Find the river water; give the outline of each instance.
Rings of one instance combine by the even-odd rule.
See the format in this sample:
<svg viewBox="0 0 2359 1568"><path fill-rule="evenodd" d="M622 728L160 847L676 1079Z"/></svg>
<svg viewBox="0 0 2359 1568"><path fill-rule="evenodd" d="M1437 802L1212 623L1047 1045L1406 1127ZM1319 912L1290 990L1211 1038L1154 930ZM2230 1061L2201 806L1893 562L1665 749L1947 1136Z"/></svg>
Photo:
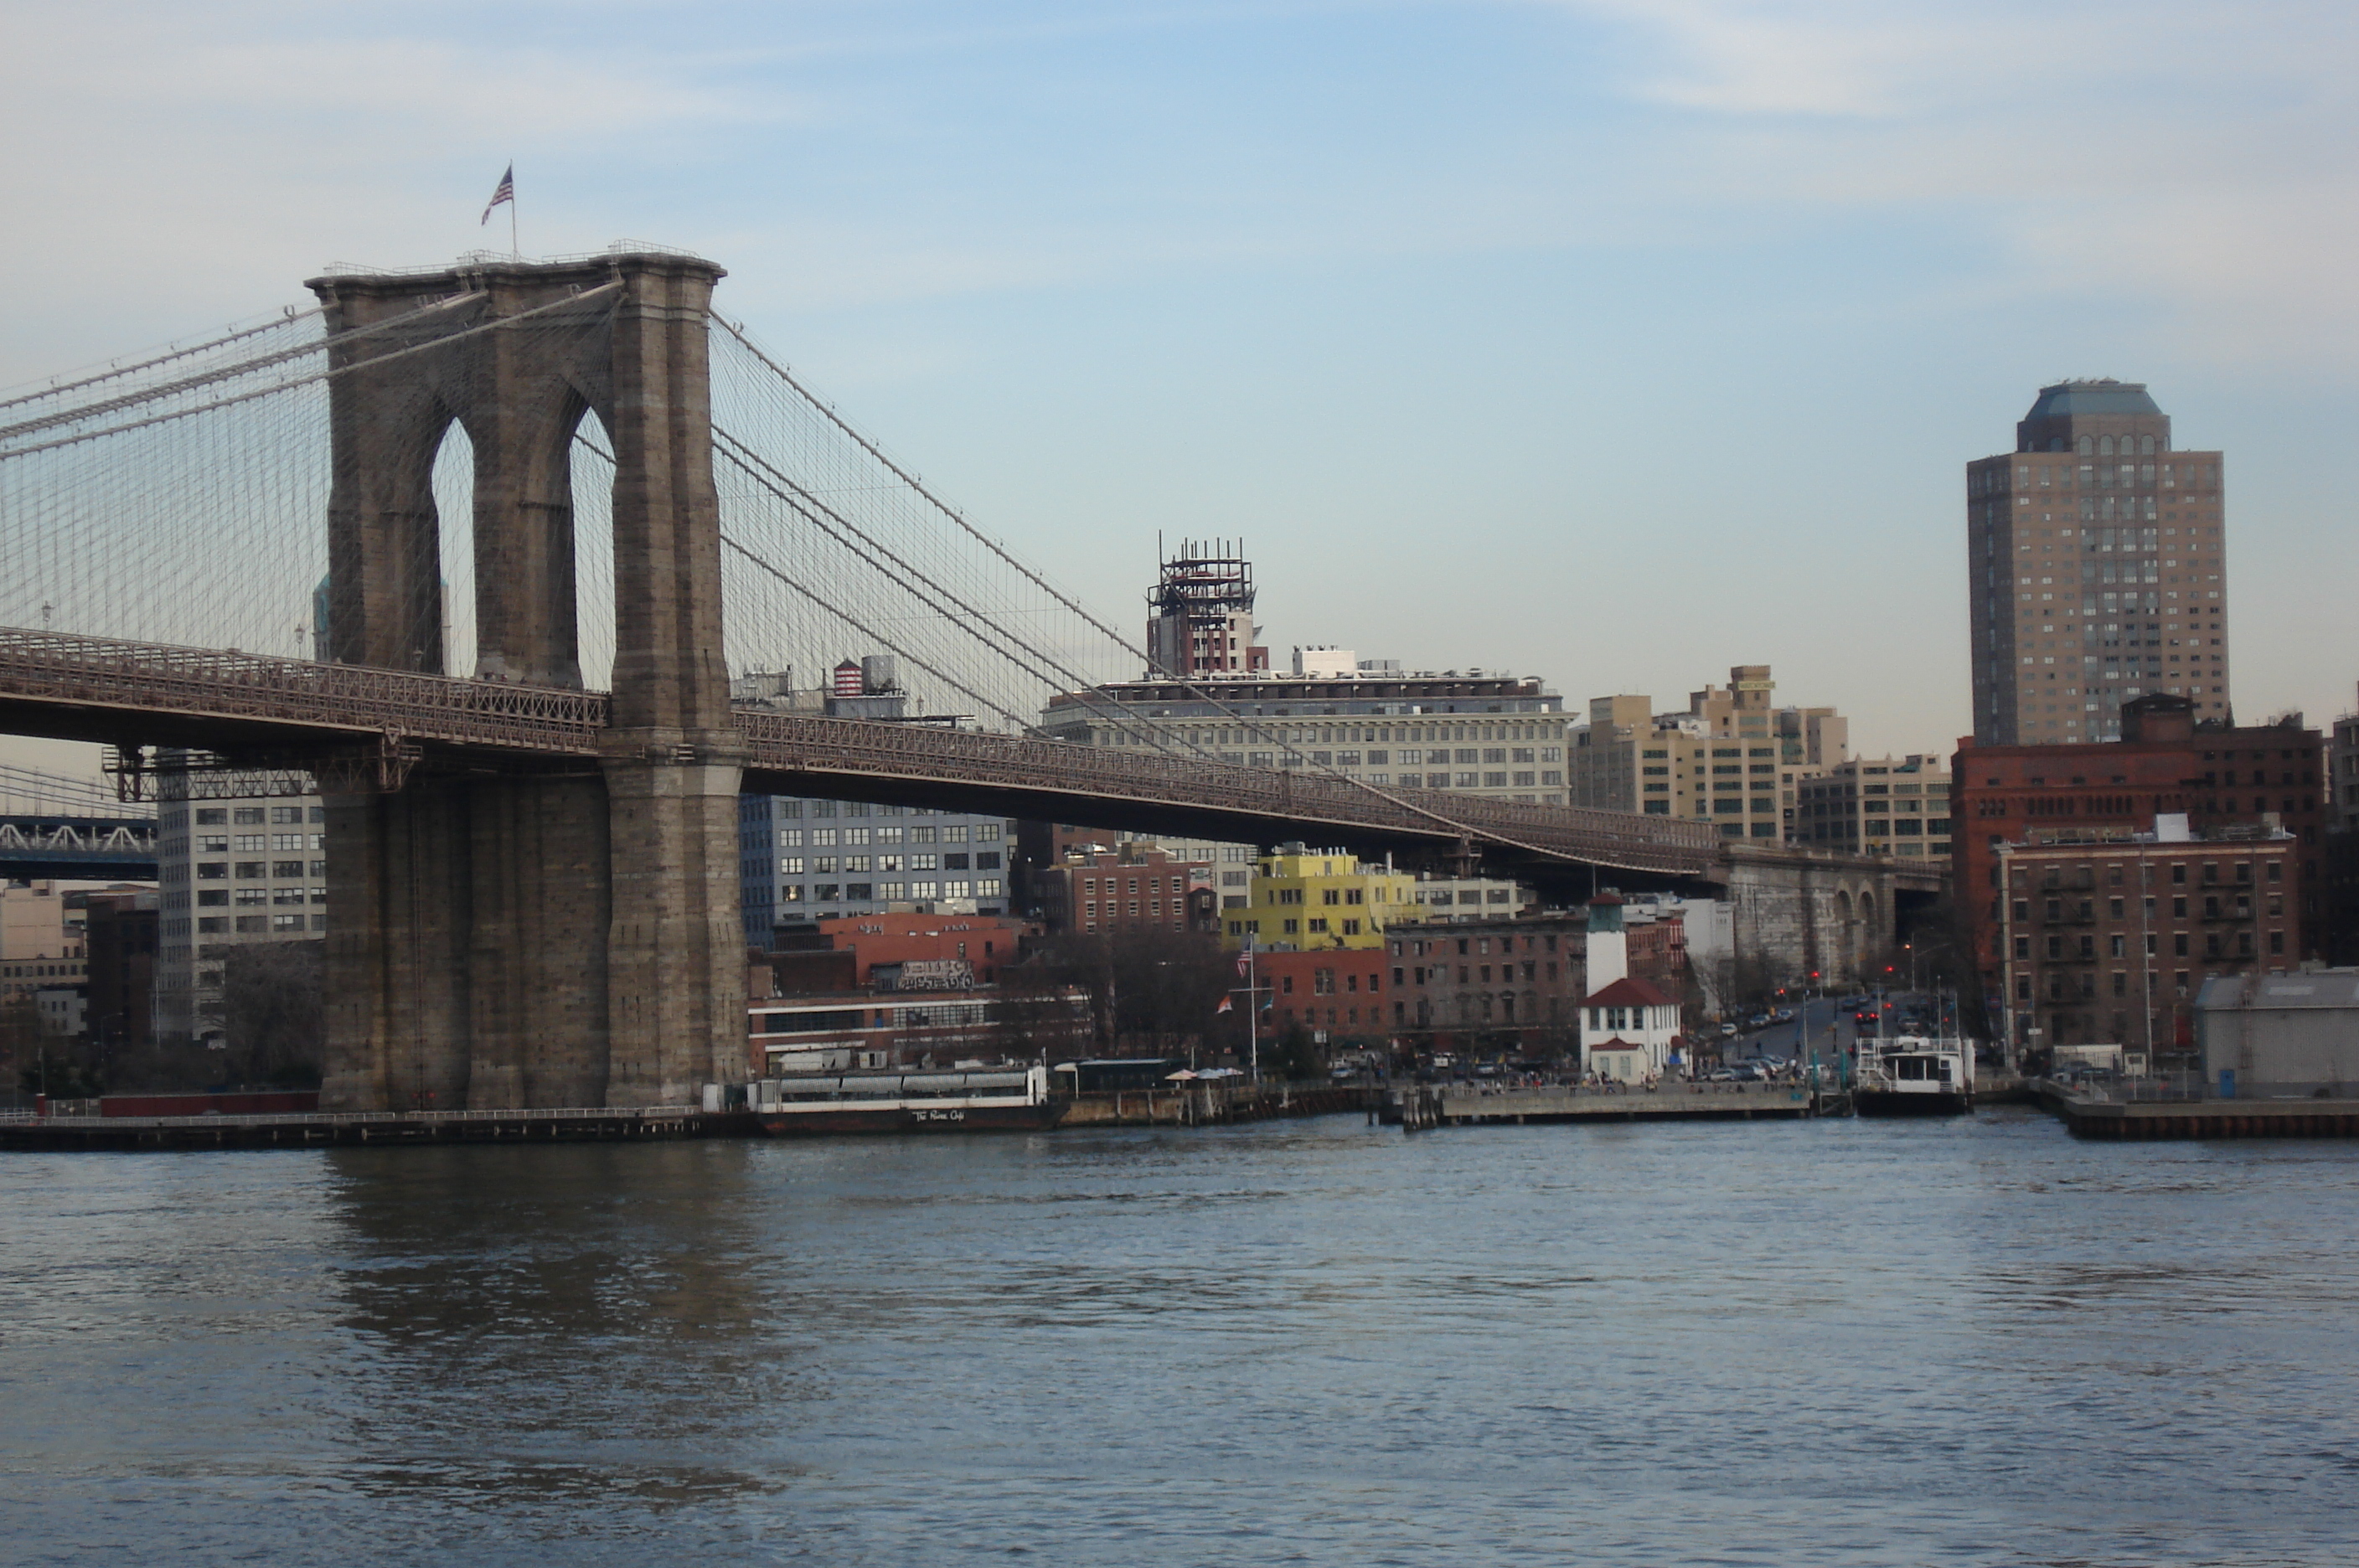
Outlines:
<svg viewBox="0 0 2359 1568"><path fill-rule="evenodd" d="M932 1563L1026 1556L1062 1563L2350 1563L2359 1536L2359 1146L2311 1143L2082 1145L2035 1113L1994 1109L1968 1120L1462 1129L1408 1137L1343 1117L1190 1132L1108 1130L1036 1137L272 1153L0 1157L0 1555L9 1560L642 1563L670 1552L735 1563Z"/></svg>

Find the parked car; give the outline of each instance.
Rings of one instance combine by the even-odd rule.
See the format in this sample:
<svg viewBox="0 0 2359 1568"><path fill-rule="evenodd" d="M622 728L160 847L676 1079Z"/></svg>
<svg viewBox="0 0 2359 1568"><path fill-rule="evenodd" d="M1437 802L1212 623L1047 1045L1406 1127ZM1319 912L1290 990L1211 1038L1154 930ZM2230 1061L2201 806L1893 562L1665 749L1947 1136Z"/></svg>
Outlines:
<svg viewBox="0 0 2359 1568"><path fill-rule="evenodd" d="M1719 1026L1718 1032L1721 1038L1726 1039L1734 1037L1740 1032L1735 1023L1724 1022Z"/></svg>

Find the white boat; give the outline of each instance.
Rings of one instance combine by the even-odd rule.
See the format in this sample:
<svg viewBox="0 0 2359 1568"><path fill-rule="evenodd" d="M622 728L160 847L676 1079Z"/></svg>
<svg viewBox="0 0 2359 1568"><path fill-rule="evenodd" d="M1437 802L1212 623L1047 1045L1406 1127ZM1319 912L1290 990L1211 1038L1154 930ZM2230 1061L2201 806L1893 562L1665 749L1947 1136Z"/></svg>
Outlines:
<svg viewBox="0 0 2359 1568"><path fill-rule="evenodd" d="M771 1137L865 1132L962 1132L1045 1129L1056 1126L1066 1104L1050 1096L1048 1070L1037 1066L979 1071L919 1071L793 1074L756 1080L747 1085L746 1105L763 1131Z"/></svg>
<svg viewBox="0 0 2359 1568"><path fill-rule="evenodd" d="M1908 1036L1887 1039L1863 1038L1859 1041L1853 1086L1854 1106L1860 1116L1952 1115L1972 1109L1974 1055L1972 1040Z"/></svg>

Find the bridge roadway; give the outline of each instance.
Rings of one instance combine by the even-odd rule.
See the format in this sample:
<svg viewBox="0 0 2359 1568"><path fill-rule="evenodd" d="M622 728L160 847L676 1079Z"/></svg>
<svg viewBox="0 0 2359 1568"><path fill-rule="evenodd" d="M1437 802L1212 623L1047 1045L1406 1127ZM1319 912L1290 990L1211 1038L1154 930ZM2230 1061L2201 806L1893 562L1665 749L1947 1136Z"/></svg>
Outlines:
<svg viewBox="0 0 2359 1568"><path fill-rule="evenodd" d="M1493 868L1561 872L1576 865L1623 872L1625 885L1725 882L1731 861L1835 858L1723 841L1709 824L1601 811L1522 804L1422 789L1393 790L1408 806L1330 778L975 732L792 715L747 706L734 713L746 742L746 790L1005 812L1013 817L1238 842L1302 839L1371 853L1455 850L1464 823ZM133 746L174 746L264 757L402 756L430 770L579 770L599 758L610 705L603 692L523 685L0 627L0 732ZM1937 887L1936 868L1909 877Z"/></svg>

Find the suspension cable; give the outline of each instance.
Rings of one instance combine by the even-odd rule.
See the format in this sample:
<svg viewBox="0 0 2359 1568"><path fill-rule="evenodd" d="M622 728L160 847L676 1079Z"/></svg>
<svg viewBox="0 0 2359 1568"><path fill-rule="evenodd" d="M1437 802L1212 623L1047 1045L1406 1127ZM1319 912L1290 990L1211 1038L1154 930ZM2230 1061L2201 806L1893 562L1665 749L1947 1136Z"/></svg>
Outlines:
<svg viewBox="0 0 2359 1568"><path fill-rule="evenodd" d="M715 312L713 319L745 349L879 463L990 552L1121 648L1242 727L1257 734L1276 748L1287 744L1274 739L1269 729L1249 718L1195 682L1183 681L1164 668L1147 651L1138 648L984 534L797 379L792 373L764 352L740 327ZM1462 822L1332 768L1312 765L1318 770L1469 838L1480 838L1548 857L1552 854L1494 830Z"/></svg>
<svg viewBox="0 0 2359 1568"><path fill-rule="evenodd" d="M624 280L616 279L572 296L416 344L341 366L333 366L261 388L252 389L205 403L92 431L82 432L0 452L0 461L61 448L195 416L299 388L419 354L436 351L468 338L506 328L532 318L570 308L624 288ZM332 340L324 340L305 352L316 352ZM0 430L0 440L9 432Z"/></svg>
<svg viewBox="0 0 2359 1568"><path fill-rule="evenodd" d="M226 335L183 348L168 346L165 352L140 361L0 399L0 410L43 400L137 374L179 360L201 354L323 313L323 307L315 306L299 311L290 308L286 313L253 327L231 331Z"/></svg>
<svg viewBox="0 0 2359 1568"><path fill-rule="evenodd" d="M847 531L964 615L979 641L993 646L981 633L988 630L1001 646L993 650L1046 683L1072 682L1086 692L1092 684L1086 676L1001 625L992 615L930 574L894 548L820 499L766 461L743 441L715 426L716 449L750 478L847 548L853 548L836 529ZM1136 737L1163 746L1171 737L1159 727L1122 713L1117 703L1109 709L1112 717ZM1019 721L1027 733L1039 733L1030 720ZM1208 755L1190 739L1185 746L1201 756Z"/></svg>
<svg viewBox="0 0 2359 1568"><path fill-rule="evenodd" d="M349 342L402 327L429 313L445 310L488 298L487 294L479 291L451 296L414 310L331 337L305 343L98 402L60 410L0 428L0 442L47 429L81 422L218 382L232 380Z"/></svg>

